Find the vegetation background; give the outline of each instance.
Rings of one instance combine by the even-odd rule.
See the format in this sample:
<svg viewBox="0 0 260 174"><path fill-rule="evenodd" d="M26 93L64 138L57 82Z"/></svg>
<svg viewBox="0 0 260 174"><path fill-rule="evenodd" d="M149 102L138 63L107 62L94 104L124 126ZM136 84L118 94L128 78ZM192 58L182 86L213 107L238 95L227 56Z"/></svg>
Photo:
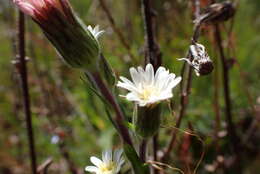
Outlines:
<svg viewBox="0 0 260 174"><path fill-rule="evenodd" d="M83 81L81 73L68 67L61 62L53 48L43 35L38 26L27 17L27 49L30 92L32 103L33 123L35 134L37 156L39 165L51 156L54 161L50 168L50 173L73 173L73 169L78 169L78 173L82 173L85 166L90 164L88 157L101 154L102 149L120 147L118 135L106 116L102 103L91 91ZM226 134L226 128L224 116L224 99L223 101L221 66L214 42L212 26L204 28L200 40L207 48L210 56L214 62L215 69L210 75L203 77L194 76L188 108L181 129L186 130L189 122L197 134L202 137L205 143L205 148L201 147L198 141L193 140L188 151L183 153L183 146L187 141L184 134L179 134L171 165L185 170L185 163L195 163L199 158L202 151L206 152L198 173L221 173L222 169L214 169L217 158L221 155L228 158L229 150L228 146L229 140ZM260 12L260 0L240 0L234 19L226 23L222 28L226 54L231 62L230 77L230 85L234 120L238 134L242 136L253 119L260 118ZM19 85L19 79L15 67L12 63L16 55L16 44L17 12L10 0L0 0L0 133L0 174L27 174L30 167L21 92ZM73 8L87 24L98 25L106 31L100 40L104 54L112 66L117 75L128 76L128 69L132 66L138 66L144 62L144 31L140 0L106 0L105 2L114 19L116 25L123 34L130 47L129 51L125 48L111 26L106 14L101 6L99 0L71 0ZM189 46L193 28L191 4L189 0L154 0L153 5L156 15L156 31L157 39L163 54L163 64L173 72L180 76L182 63L176 59L185 56ZM244 174L257 174L260 170L259 140L260 134L257 128L248 141L249 149L243 159ZM168 143L170 135L170 126L174 126L174 119L166 107L165 109L163 126L168 128L162 129L158 147L163 148ZM179 92L177 88L173 102L173 107L177 110L179 101ZM126 101L121 102L128 108L127 112L130 120L133 105ZM216 103L220 104L219 109L220 122L216 119ZM208 0L201 0L202 4ZM231 33L227 33L231 27ZM126 165L124 171L128 171Z"/></svg>

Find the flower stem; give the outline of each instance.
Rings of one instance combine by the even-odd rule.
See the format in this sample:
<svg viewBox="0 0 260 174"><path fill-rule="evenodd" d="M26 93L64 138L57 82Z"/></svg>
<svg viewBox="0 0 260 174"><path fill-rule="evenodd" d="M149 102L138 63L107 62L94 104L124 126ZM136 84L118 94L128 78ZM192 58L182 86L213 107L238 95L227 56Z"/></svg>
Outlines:
<svg viewBox="0 0 260 174"><path fill-rule="evenodd" d="M32 119L30 105L30 97L29 93L27 68L26 64L25 55L25 18L23 13L19 11L19 15L18 34L19 56L17 63L18 72L20 76L21 80L21 84L23 95L24 112L26 117L27 135L29 143L29 147L30 153L31 163L32 173L35 174L37 173L36 155L35 150L34 140L34 136L32 124Z"/></svg>
<svg viewBox="0 0 260 174"><path fill-rule="evenodd" d="M232 108L230 94L230 90L229 83L230 83L228 71L229 71L227 66L226 63L226 59L224 51L222 44L222 40L220 32L220 29L218 24L216 24L215 27L215 38L217 46L219 50L221 62L222 64L223 77L223 81L224 89L223 87L224 92L225 106L225 111L227 124L227 128L228 132L232 145L234 151L237 156L237 166L236 164L238 170L236 170L241 172L242 171L238 168L242 167L239 165L240 161L240 156L239 154L241 153L240 148L240 141L236 131L235 126L233 122L232 113Z"/></svg>
<svg viewBox="0 0 260 174"><path fill-rule="evenodd" d="M177 120L175 127L178 128L181 126L181 123L186 111L187 106L192 83L192 67L190 66L185 62L183 65L181 72L182 79L181 84L181 91L180 104L181 106L178 119ZM165 161L168 157L174 146L177 133L174 129L172 132L172 136L170 141L161 159L161 161ZM199 38L200 34L200 26L201 26L200 22L199 22L194 25L194 31L191 40L191 44L193 44L197 42ZM198 19L200 14L200 0L194 0L194 5L195 9L194 13L195 19ZM186 86L184 82L186 71L188 71L188 77L187 75ZM189 55L185 56L188 57Z"/></svg>
<svg viewBox="0 0 260 174"><path fill-rule="evenodd" d="M146 160L146 156L147 144L147 140L145 139L143 139L140 146L139 153L140 158L142 161L143 162L147 161Z"/></svg>
<svg viewBox="0 0 260 174"><path fill-rule="evenodd" d="M156 71L157 69L162 63L161 53L157 44L155 40L155 37L153 27L154 29L153 16L151 6L151 0L142 0L142 4L143 16L145 24L146 41L146 42L148 49L147 53L146 62L144 63L151 63L153 66Z"/></svg>
<svg viewBox="0 0 260 174"><path fill-rule="evenodd" d="M101 78L99 73L97 72L93 72L95 73L91 73L92 77L100 91L105 98L111 105L113 107L116 114L115 122L116 122L117 127L120 132L121 136L125 143L126 143L131 146L133 146L133 145L129 132L127 128L124 124L124 116L122 111L118 103L115 98L111 92L105 84Z"/></svg>
<svg viewBox="0 0 260 174"><path fill-rule="evenodd" d="M161 65L162 63L162 55L155 38L154 32L154 28L155 24L153 22L153 17L151 5L151 0L142 0L142 9L145 26L144 25L146 36L147 51L146 56L145 63L151 63L156 71ZM157 160L157 152L158 132L157 135L154 136L153 141L154 160ZM154 174L158 174L158 170L154 169ZM161 110L158 114L159 116L160 114Z"/></svg>
<svg viewBox="0 0 260 174"><path fill-rule="evenodd" d="M158 138L159 134L157 133L153 138L153 160L156 161L158 160L157 154L158 146L158 140L159 136ZM154 174L158 174L159 172L159 170L155 169L154 170Z"/></svg>

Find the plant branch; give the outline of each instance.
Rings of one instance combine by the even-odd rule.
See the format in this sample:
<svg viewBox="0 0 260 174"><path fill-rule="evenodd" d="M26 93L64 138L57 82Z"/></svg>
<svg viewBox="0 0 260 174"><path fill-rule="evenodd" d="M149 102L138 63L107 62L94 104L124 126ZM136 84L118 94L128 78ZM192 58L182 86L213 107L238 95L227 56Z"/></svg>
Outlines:
<svg viewBox="0 0 260 174"><path fill-rule="evenodd" d="M218 47L220 55L222 65L223 73L223 81L224 89L223 87L226 109L225 107L226 118L228 129L228 133L230 137L232 144L234 150L236 154L238 154L240 153L239 146L239 139L237 135L233 121L232 114L232 108L230 94L230 90L229 83L230 83L228 71L228 67L226 64L226 58L224 53L224 49L222 45L222 39L220 33L219 25L217 23L215 26L215 37L216 43Z"/></svg>
<svg viewBox="0 0 260 174"><path fill-rule="evenodd" d="M105 84L101 78L98 72L94 72L96 73L91 73L90 77L91 76L102 94L109 103L110 103L114 110L116 114L115 122L116 122L117 127L120 132L121 136L124 141L124 142L133 147L133 145L129 132L127 128L124 124L124 116L122 111L118 103L115 98L111 92Z"/></svg>
<svg viewBox="0 0 260 174"><path fill-rule="evenodd" d="M32 173L35 174L37 173L36 154L35 152L34 137L32 122L31 110L30 105L30 99L28 83L28 78L26 62L25 55L26 55L25 48L25 18L23 13L19 12L18 36L19 54L17 60L18 61L15 61L17 69L21 79L21 84L23 95L23 99L24 111L26 119L27 133L29 145L30 154L31 162Z"/></svg>
<svg viewBox="0 0 260 174"><path fill-rule="evenodd" d="M158 146L158 138L159 134L157 133L153 138L153 160L156 161L158 160L157 154ZM155 169L154 170L154 174L158 174L159 172L159 170Z"/></svg>
<svg viewBox="0 0 260 174"><path fill-rule="evenodd" d="M60 144L59 142L59 149L63 157L66 161L68 166L71 173L72 174L78 174L77 168L76 168L74 163L73 160L72 160L68 150L67 149L65 142L61 142Z"/></svg>
<svg viewBox="0 0 260 174"><path fill-rule="evenodd" d="M152 10L151 1L149 0L142 0L142 10L144 21L144 26L147 50L146 53L145 64L150 63L152 64L155 70L155 71L161 66L162 62L162 55L158 45L156 42L154 31L154 25ZM158 134L156 134L153 138L153 154L155 162L157 160L158 140ZM154 174L158 174L158 170L154 168Z"/></svg>
<svg viewBox="0 0 260 174"><path fill-rule="evenodd" d="M186 111L187 106L192 83L192 67L187 65L186 61L183 65L181 72L182 79L180 87L181 87L180 108L179 116L177 119L175 127L178 128L181 126L181 123ZM161 159L161 161L165 161L168 157L174 146L175 141L176 139L177 133L174 129L172 132L172 136L170 141ZM200 28L201 24L202 23L198 22L194 24L194 31L193 35L191 39L191 44L195 44L197 41L200 35ZM198 19L200 14L200 0L194 0L194 5L195 9L194 13L195 19ZM185 72L188 71L188 75L186 83L186 86L184 82L185 76ZM190 57L189 53L188 54L186 57Z"/></svg>
<svg viewBox="0 0 260 174"><path fill-rule="evenodd" d="M147 53L146 64L149 63L151 63L156 71L158 67L161 66L162 62L161 53L159 48L155 40L155 37L153 27L154 27L153 20L153 15L151 5L151 1L149 0L142 0L142 5L143 15L145 26L146 42L148 49L146 53Z"/></svg>
<svg viewBox="0 0 260 174"><path fill-rule="evenodd" d="M125 48L128 52L129 55L132 60L135 60L135 56L133 55L131 51L131 47L127 41L126 40L121 30L116 25L114 18L113 19L112 15L109 10L104 0L99 0L101 6L107 17L109 22L110 22L110 24L114 31L117 35L120 41Z"/></svg>
<svg viewBox="0 0 260 174"><path fill-rule="evenodd" d="M143 140L142 140L139 151L140 158L142 161L143 162L147 161L146 160L146 156L147 144L147 140L145 139Z"/></svg>

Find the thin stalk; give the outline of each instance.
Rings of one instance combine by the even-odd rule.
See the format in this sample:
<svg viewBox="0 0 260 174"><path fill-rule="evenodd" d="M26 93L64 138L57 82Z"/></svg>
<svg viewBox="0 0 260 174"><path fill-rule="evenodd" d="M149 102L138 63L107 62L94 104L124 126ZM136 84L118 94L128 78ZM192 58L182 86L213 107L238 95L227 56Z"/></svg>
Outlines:
<svg viewBox="0 0 260 174"><path fill-rule="evenodd" d="M159 48L157 43L156 42L154 31L154 27L153 16L152 11L151 0L142 0L142 10L144 21L144 26L146 41L147 49L145 63L151 63L156 71L161 65L162 63L162 56ZM157 158L158 134L153 137L153 147L154 159L156 162ZM154 174L158 174L158 170L153 168ZM142 152L145 154L147 149L146 148L146 144ZM147 140L143 140L144 142Z"/></svg>
<svg viewBox="0 0 260 174"><path fill-rule="evenodd" d="M183 65L181 72L182 79L180 87L181 87L180 107L180 110L178 119L177 119L175 127L178 128L181 126L181 123L186 111L187 106L192 83L192 67L190 66L185 62ZM168 157L174 146L177 134L177 133L174 129L172 132L172 136L170 141L161 159L161 161L165 161ZM200 28L201 24L199 23L195 23L194 27L194 31L191 40L191 44L195 44L198 40L200 35ZM195 19L198 19L200 14L200 0L194 0L194 5L195 9L194 13ZM186 71L188 71L186 83L186 85L184 80L185 78ZM187 57L190 55L188 54L186 57Z"/></svg>
<svg viewBox="0 0 260 174"><path fill-rule="evenodd" d="M155 40L155 37L153 27L154 27L152 10L151 5L151 0L142 0L142 5L143 15L145 26L144 25L146 37L146 42L148 49L147 54L146 63L151 63L156 71L161 64L162 64L161 53Z"/></svg>
<svg viewBox="0 0 260 174"><path fill-rule="evenodd" d="M180 101L181 105L179 116L176 122L175 128L180 128L182 120L185 114L187 105L188 103L188 99L191 88L192 80L192 69L189 65L188 70L188 75L186 88L183 90L182 91L181 97ZM170 141L161 159L161 161L166 161L170 154L174 146L177 135L177 133L175 129L173 132L172 130L172 136Z"/></svg>
<svg viewBox="0 0 260 174"><path fill-rule="evenodd" d="M19 53L18 62L17 60L18 73L20 74L22 91L23 93L23 99L24 111L26 118L27 134L29 145L31 164L32 173L35 174L37 173L36 154L35 152L34 137L32 122L31 110L30 105L30 97L29 93L27 68L26 64L25 55L26 55L25 48L25 18L23 13L19 12L18 36Z"/></svg>
<svg viewBox="0 0 260 174"><path fill-rule="evenodd" d="M74 163L73 160L72 160L68 150L67 150L65 142L63 142L59 144L59 149L63 157L67 163L68 166L71 174L78 174L77 168L76 168Z"/></svg>
<svg viewBox="0 0 260 174"><path fill-rule="evenodd" d="M120 132L121 136L125 143L126 143L131 146L133 146L133 145L129 132L127 128L124 124L124 116L122 111L118 103L115 98L111 92L105 84L101 78L98 72L94 73L91 74L91 75L97 86L102 94L109 103L110 103L114 110L116 114L115 122L116 122L117 127Z"/></svg>
<svg viewBox="0 0 260 174"><path fill-rule="evenodd" d="M214 77L214 94L213 105L215 113L214 134L216 142L216 149L218 149L218 133L220 130L220 124L221 120L220 115L219 96L219 92L220 88L219 83L219 72L218 59L215 59L214 63L216 64L213 66L217 67L215 68Z"/></svg>
<svg viewBox="0 0 260 174"><path fill-rule="evenodd" d="M153 138L153 160L156 161L158 160L157 154L158 146L158 140L159 136L158 138L159 134L156 134ZM155 169L154 170L154 174L159 174L159 170Z"/></svg>
<svg viewBox="0 0 260 174"><path fill-rule="evenodd" d="M239 163L240 161L239 157L241 152L240 151L240 141L238 136L237 135L234 123L233 124L232 112L232 108L230 94L230 89L229 85L230 83L229 76L228 67L226 63L226 59L223 46L222 45L222 40L220 32L220 29L218 24L216 24L215 27L215 37L216 43L218 47L220 55L221 63L222 63L223 75L222 73L223 78L223 82L224 88L223 87L224 92L225 106L225 113L227 124L227 128L230 140L231 140L232 146L234 151L238 158L237 159L237 171L241 172Z"/></svg>
<svg viewBox="0 0 260 174"><path fill-rule="evenodd" d="M231 140L233 141L234 149L238 148L237 147L238 139L237 135L233 121L232 114L232 108L230 95L230 91L229 82L230 84L228 68L226 64L226 58L224 52L224 50L222 44L222 39L220 33L219 25L215 25L215 37L216 41L219 51L222 65L223 73L223 79L224 89L223 87L225 100L226 109L225 107L226 114L226 118L228 125L228 131L230 135Z"/></svg>
<svg viewBox="0 0 260 174"><path fill-rule="evenodd" d="M144 162L146 161L146 156L147 144L147 140L143 139L145 140L142 140L140 147L139 152L140 159Z"/></svg>
<svg viewBox="0 0 260 174"><path fill-rule="evenodd" d="M131 51L131 47L129 43L127 41L119 27L117 27L114 19L112 16L112 15L106 4L105 0L99 0L100 4L108 19L108 21L109 21L112 28L118 37L120 41L125 48L127 50L130 57L133 61L136 61L135 57L132 53Z"/></svg>

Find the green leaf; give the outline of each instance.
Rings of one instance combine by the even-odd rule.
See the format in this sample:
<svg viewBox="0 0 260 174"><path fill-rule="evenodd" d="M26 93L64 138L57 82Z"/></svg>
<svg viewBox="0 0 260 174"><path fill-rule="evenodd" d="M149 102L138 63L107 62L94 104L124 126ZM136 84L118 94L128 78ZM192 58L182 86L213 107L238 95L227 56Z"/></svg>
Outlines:
<svg viewBox="0 0 260 174"><path fill-rule="evenodd" d="M131 163L135 174L150 174L149 168L146 164L142 162L140 158L138 156L134 148L127 144L124 144L124 151L128 159Z"/></svg>
<svg viewBox="0 0 260 174"><path fill-rule="evenodd" d="M99 69L101 73L101 74L106 81L110 88L111 87L113 88L115 85L116 80L115 75L112 69L112 68L103 55L104 54L101 54L99 60Z"/></svg>

